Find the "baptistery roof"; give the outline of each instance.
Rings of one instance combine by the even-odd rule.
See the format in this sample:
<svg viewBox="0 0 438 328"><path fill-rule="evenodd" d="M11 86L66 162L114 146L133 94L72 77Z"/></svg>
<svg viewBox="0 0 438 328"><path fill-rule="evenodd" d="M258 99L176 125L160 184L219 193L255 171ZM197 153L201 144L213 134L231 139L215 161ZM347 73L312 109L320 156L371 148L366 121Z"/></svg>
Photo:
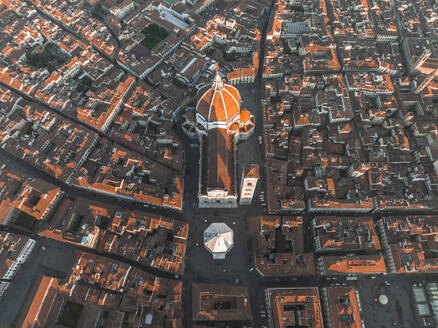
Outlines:
<svg viewBox="0 0 438 328"><path fill-rule="evenodd" d="M231 228L227 224L223 223L212 223L204 232L204 244L207 249L215 256L215 255L223 258L228 251L233 247L234 243L233 236L233 232Z"/></svg>

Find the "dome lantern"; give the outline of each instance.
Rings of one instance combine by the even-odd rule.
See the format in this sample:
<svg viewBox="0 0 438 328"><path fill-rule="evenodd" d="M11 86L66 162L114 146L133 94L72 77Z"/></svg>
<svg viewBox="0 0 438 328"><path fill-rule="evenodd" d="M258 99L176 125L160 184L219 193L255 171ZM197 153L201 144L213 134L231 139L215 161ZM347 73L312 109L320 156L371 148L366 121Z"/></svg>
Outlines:
<svg viewBox="0 0 438 328"><path fill-rule="evenodd" d="M216 89L214 90L219 91L223 89L224 85L224 84L220 76L218 71L217 70L216 75L213 84L213 89Z"/></svg>

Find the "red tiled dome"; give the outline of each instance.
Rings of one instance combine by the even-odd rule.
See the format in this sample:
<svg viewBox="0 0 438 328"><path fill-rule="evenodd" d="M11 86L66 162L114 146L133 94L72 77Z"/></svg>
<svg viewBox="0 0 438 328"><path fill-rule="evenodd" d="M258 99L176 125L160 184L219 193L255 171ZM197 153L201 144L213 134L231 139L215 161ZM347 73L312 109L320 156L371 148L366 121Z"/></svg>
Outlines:
<svg viewBox="0 0 438 328"><path fill-rule="evenodd" d="M229 130L232 132L237 132L239 128L239 124L238 123L234 123L230 126Z"/></svg>
<svg viewBox="0 0 438 328"><path fill-rule="evenodd" d="M245 123L249 120L251 116L250 112L244 109L242 111L241 109L240 116L240 122Z"/></svg>
<svg viewBox="0 0 438 328"><path fill-rule="evenodd" d="M208 121L227 121L235 116L236 114L240 113L240 95L237 89L229 85L223 83L219 76L217 74L212 87L204 93L198 102L196 110Z"/></svg>

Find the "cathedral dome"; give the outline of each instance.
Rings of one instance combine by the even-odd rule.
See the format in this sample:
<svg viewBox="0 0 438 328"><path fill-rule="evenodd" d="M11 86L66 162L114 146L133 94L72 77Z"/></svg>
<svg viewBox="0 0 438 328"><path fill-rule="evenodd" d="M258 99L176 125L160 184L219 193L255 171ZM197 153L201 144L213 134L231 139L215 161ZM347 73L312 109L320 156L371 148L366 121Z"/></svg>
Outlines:
<svg viewBox="0 0 438 328"><path fill-rule="evenodd" d="M218 73L217 73L213 83L213 86L204 93L197 104L196 111L204 117L206 121L211 122L218 121L227 122L234 118L240 114L240 95L237 89L230 85L224 84Z"/></svg>

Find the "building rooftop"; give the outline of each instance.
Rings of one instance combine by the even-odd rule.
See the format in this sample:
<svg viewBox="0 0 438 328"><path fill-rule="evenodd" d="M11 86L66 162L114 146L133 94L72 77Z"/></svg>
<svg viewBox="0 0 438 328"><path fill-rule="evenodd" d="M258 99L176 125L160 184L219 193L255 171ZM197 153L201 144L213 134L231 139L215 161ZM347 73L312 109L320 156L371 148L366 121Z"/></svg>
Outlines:
<svg viewBox="0 0 438 328"><path fill-rule="evenodd" d="M211 284L197 283L193 285L192 297L193 303L193 320L198 321L245 321L252 320L251 306L247 287L236 286L232 285L221 285Z"/></svg>
<svg viewBox="0 0 438 328"><path fill-rule="evenodd" d="M383 255L353 255L339 256L324 256L320 257L316 260L319 273L323 275L328 274L328 275L339 274L373 274L386 273L387 271Z"/></svg>
<svg viewBox="0 0 438 328"><path fill-rule="evenodd" d="M74 178L74 183L85 188L113 194L124 198L128 197L136 200L154 205L173 208L181 210L182 206L182 178L181 174L145 157L145 156L135 151L120 146L116 146L107 139L102 139L96 149L91 153L81 169Z"/></svg>
<svg viewBox="0 0 438 328"><path fill-rule="evenodd" d="M82 158L97 136L95 132L68 119L36 103L25 100L17 94L1 87L3 94L1 98L7 112L0 113L0 145L2 149L55 177L64 181L68 181L76 166L80 164Z"/></svg>
<svg viewBox="0 0 438 328"><path fill-rule="evenodd" d="M50 223L44 226L40 233L44 236L65 242L72 243L134 260L142 264L174 273L182 273L189 225L180 221L139 211L131 211L122 209L112 204L89 200L78 197L74 201L67 199L62 202L54 213Z"/></svg>
<svg viewBox="0 0 438 328"><path fill-rule="evenodd" d="M21 265L27 261L32 253L36 242L31 238L18 234L2 231L0 234L0 279L4 282L10 282L21 269ZM2 287L0 290L0 299L5 295L5 291Z"/></svg>
<svg viewBox="0 0 438 328"><path fill-rule="evenodd" d="M63 193L60 188L40 179L32 177L14 168L8 167L3 164L0 169L0 187L2 191L0 199L0 221L4 224L11 224L26 229L36 231L40 225L49 218L63 196Z"/></svg>
<svg viewBox="0 0 438 328"><path fill-rule="evenodd" d="M181 328L181 298L182 286L181 282L159 278L119 262L86 253L79 253L77 255L77 261L72 269L71 274L64 279L55 278L43 275L36 279L33 286L24 303L18 322L24 326L42 322L46 325L60 324L71 325L73 320L75 326L86 327L92 327L98 322L104 323L109 320L114 323L122 324L125 320L131 326L138 326L148 322L153 325L163 327L174 325ZM136 314L139 308L141 313Z"/></svg>
<svg viewBox="0 0 438 328"><path fill-rule="evenodd" d="M176 169L182 172L184 165L184 148L180 139L174 132L172 128L172 121L177 107L167 100L160 96L158 92L143 82L139 82L133 91L124 103L122 112L118 115L109 131L111 135L124 144L133 147L139 152L144 154L149 157Z"/></svg>
<svg viewBox="0 0 438 328"><path fill-rule="evenodd" d="M320 328L324 327L323 323L321 306L319 296L318 288L312 287L303 288L270 288L266 290L266 294L268 303L269 318L270 326L278 328L284 328L298 326Z"/></svg>
<svg viewBox="0 0 438 328"><path fill-rule="evenodd" d="M268 276L306 275L315 273L313 254L305 251L304 246L304 239L302 221L302 217L272 216L263 216L250 219L250 228L255 240L255 258L256 268L261 275Z"/></svg>
<svg viewBox="0 0 438 328"><path fill-rule="evenodd" d="M315 217L312 222L312 226L314 233L314 244L316 252L337 251L345 251L347 252L357 250L380 250L381 248L379 240L374 227L374 223L372 218L335 217Z"/></svg>
<svg viewBox="0 0 438 328"><path fill-rule="evenodd" d="M379 223L379 227L384 237L383 241L385 246L390 249L391 257L389 268L394 272L399 273L438 272L438 259L435 255L434 249L437 242L438 220L437 216L397 216L395 217L383 217Z"/></svg>
<svg viewBox="0 0 438 328"><path fill-rule="evenodd" d="M360 315L361 305L360 307L358 291L353 287L341 287L337 288L329 287L321 289L323 294L327 295L327 302L326 307L328 308L330 325L328 327L339 328L359 328L363 326L363 322Z"/></svg>

